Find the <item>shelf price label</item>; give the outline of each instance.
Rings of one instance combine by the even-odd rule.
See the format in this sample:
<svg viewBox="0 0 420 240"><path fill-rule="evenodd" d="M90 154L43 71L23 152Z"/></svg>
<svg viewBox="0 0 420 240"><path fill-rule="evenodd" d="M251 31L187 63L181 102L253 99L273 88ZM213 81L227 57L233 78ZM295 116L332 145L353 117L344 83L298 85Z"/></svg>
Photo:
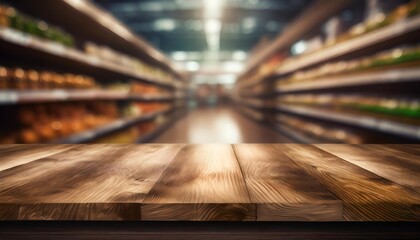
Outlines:
<svg viewBox="0 0 420 240"><path fill-rule="evenodd" d="M0 30L1 35L3 38L4 39L10 42L25 46L28 46L30 43L32 39L31 36L28 35L24 33L12 29L6 28L4 28Z"/></svg>
<svg viewBox="0 0 420 240"><path fill-rule="evenodd" d="M2 104L6 104L17 103L18 99L18 94L14 92L12 92L0 91L0 105Z"/></svg>

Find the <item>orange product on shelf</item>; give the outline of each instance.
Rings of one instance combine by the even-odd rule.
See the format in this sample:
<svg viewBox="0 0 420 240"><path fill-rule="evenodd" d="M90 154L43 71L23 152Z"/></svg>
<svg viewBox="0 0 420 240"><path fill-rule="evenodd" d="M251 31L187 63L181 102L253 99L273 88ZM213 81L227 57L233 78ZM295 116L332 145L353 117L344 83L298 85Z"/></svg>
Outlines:
<svg viewBox="0 0 420 240"><path fill-rule="evenodd" d="M54 72L44 71L39 71L32 69L27 70L20 68L12 69L0 66L0 89L3 90L9 89L20 90L49 89L89 89L97 87L95 80L90 77L80 75L68 74L59 74Z"/></svg>
<svg viewBox="0 0 420 240"><path fill-rule="evenodd" d="M11 134L2 134L0 142L10 142L13 137L15 143L28 143L47 142L55 139L84 131L90 129L95 128L108 123L119 117L118 110L115 103L107 102L83 102L81 103L55 103L45 104L25 105L21 106L17 109L16 124L16 129L13 129L13 136L8 136ZM10 131L10 129L2 129L2 132L6 131Z"/></svg>

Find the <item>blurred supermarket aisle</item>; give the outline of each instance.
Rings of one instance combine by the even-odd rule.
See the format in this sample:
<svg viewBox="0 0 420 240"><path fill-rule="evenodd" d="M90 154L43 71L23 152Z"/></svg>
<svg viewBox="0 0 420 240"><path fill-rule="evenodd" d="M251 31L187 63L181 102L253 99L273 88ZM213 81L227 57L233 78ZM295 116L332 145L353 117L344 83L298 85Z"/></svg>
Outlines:
<svg viewBox="0 0 420 240"><path fill-rule="evenodd" d="M220 106L221 107L212 107L195 109L186 114L186 116L178 121L162 134L153 141L156 143L242 143L282 143L292 141L273 130L265 127L245 117L233 108Z"/></svg>

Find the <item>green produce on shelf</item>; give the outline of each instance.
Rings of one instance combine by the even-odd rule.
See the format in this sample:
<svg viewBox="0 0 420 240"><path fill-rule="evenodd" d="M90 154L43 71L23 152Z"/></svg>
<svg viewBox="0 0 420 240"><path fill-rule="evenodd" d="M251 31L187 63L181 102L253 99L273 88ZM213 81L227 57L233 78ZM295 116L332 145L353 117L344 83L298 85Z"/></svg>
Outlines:
<svg viewBox="0 0 420 240"><path fill-rule="evenodd" d="M74 47L74 41L73 37L59 28L50 25L42 21L36 20L26 16L18 12L18 11L11 7L0 5L0 26L12 28L29 34L35 36L57 42L70 47Z"/></svg>
<svg viewBox="0 0 420 240"><path fill-rule="evenodd" d="M420 118L420 99L407 99L387 98L353 95L341 95L319 94L309 94L301 95L297 95L288 95L280 98L279 100L280 104L302 104L314 106L331 107L342 109L352 109L361 111L395 116L415 119Z"/></svg>
<svg viewBox="0 0 420 240"><path fill-rule="evenodd" d="M393 49L365 58L326 64L316 68L305 71L298 72L292 75L290 78L279 81L278 85L281 86L292 84L296 82L309 81L315 81L324 77L330 77L345 74L352 74L369 70L378 69L386 67L399 66L406 64L420 64L420 46L415 46L413 47L401 47Z"/></svg>

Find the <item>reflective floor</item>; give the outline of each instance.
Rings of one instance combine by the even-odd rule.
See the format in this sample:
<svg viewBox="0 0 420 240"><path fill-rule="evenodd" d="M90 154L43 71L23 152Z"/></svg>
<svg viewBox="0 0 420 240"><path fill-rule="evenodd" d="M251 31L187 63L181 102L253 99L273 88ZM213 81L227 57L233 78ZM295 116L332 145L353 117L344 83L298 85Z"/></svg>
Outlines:
<svg viewBox="0 0 420 240"><path fill-rule="evenodd" d="M281 143L292 142L290 139L269 128L250 120L231 107L213 107L193 109L183 117L181 118L167 130L154 140L155 143L241 143Z"/></svg>

